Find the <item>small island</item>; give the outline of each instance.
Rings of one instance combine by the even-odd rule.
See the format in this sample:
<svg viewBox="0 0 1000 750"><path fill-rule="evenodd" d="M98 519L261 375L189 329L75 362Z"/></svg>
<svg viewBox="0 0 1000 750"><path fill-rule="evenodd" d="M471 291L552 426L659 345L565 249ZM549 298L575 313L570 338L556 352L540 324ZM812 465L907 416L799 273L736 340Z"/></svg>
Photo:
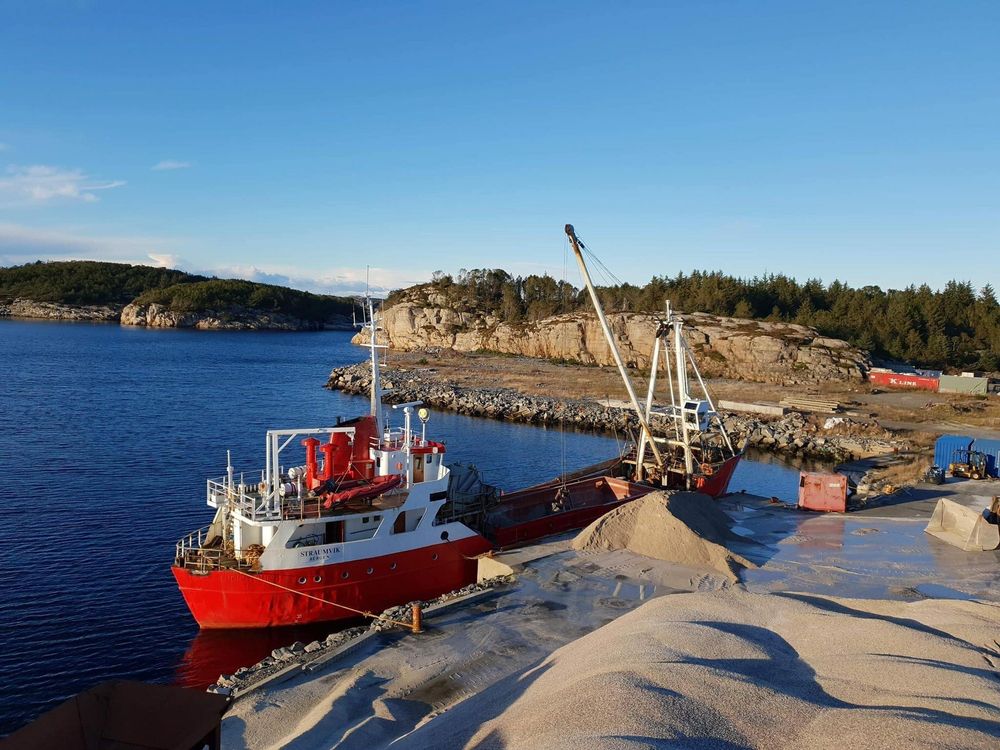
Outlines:
<svg viewBox="0 0 1000 750"><path fill-rule="evenodd" d="M119 263L88 261L39 262L0 269L0 317L27 318L74 321L100 321L147 327L234 330L296 330L351 329L353 302L350 298L315 294L285 287L242 280L210 278L177 270Z"/></svg>

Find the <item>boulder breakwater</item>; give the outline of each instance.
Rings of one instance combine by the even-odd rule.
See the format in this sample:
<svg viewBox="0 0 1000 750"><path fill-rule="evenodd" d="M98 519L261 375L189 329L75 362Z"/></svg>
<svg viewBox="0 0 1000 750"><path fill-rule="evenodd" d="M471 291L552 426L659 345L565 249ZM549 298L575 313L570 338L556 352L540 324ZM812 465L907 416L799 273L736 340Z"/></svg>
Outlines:
<svg viewBox="0 0 1000 750"><path fill-rule="evenodd" d="M442 381L434 367L388 370L382 375L386 401L390 403L421 401L429 407L453 411L464 415L555 427L622 434L638 434L638 423L632 410L591 399L565 399L525 394L511 388L460 386ZM772 418L720 412L724 427L739 447L751 447L781 454L828 461L841 461L904 450L911 447L872 420L810 415L794 412ZM368 362L333 369L325 387L351 394L367 395L370 391L371 379ZM654 419L651 426L654 433L663 435L669 427L666 420Z"/></svg>

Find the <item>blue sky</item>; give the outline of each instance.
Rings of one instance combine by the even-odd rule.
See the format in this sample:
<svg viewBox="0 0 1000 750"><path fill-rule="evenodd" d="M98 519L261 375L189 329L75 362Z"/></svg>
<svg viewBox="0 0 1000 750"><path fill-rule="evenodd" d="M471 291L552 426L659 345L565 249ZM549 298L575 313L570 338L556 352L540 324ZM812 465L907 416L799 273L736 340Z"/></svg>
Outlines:
<svg viewBox="0 0 1000 750"><path fill-rule="evenodd" d="M982 2L585 2L173 2L0 0L0 265L67 256L153 263L334 291L358 289L370 264L375 285L391 287L426 279L435 269L503 267L514 273L562 273L567 259L562 226L569 221L618 277L633 282L703 267L745 276L768 272L893 287L958 278L1000 286L996 251L1000 237L1000 2Z"/></svg>

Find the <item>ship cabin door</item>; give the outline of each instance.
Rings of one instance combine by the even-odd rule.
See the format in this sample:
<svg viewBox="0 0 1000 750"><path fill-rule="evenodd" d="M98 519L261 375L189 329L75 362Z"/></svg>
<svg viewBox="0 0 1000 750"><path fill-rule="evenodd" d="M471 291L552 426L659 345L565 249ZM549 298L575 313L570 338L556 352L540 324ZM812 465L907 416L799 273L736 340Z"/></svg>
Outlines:
<svg viewBox="0 0 1000 750"><path fill-rule="evenodd" d="M338 520L325 523L325 534L324 543L329 544L342 543L344 540L344 520Z"/></svg>
<svg viewBox="0 0 1000 750"><path fill-rule="evenodd" d="M424 459L423 455L415 455L413 458L413 483L424 482Z"/></svg>

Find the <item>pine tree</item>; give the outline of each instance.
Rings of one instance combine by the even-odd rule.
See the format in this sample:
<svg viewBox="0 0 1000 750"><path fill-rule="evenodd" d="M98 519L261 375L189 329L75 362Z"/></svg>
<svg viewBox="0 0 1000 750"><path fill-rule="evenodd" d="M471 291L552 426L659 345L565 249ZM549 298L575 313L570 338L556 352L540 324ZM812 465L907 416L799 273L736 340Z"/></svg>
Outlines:
<svg viewBox="0 0 1000 750"><path fill-rule="evenodd" d="M806 297L797 310L795 318L796 323L803 325L811 325L815 312L811 301L809 297Z"/></svg>
<svg viewBox="0 0 1000 750"><path fill-rule="evenodd" d="M749 303L744 299L742 299L737 302L732 317L749 319L755 317L753 309Z"/></svg>
<svg viewBox="0 0 1000 750"><path fill-rule="evenodd" d="M996 309L998 305L994 290L991 284L987 283L981 288L979 296L979 302L989 309Z"/></svg>

